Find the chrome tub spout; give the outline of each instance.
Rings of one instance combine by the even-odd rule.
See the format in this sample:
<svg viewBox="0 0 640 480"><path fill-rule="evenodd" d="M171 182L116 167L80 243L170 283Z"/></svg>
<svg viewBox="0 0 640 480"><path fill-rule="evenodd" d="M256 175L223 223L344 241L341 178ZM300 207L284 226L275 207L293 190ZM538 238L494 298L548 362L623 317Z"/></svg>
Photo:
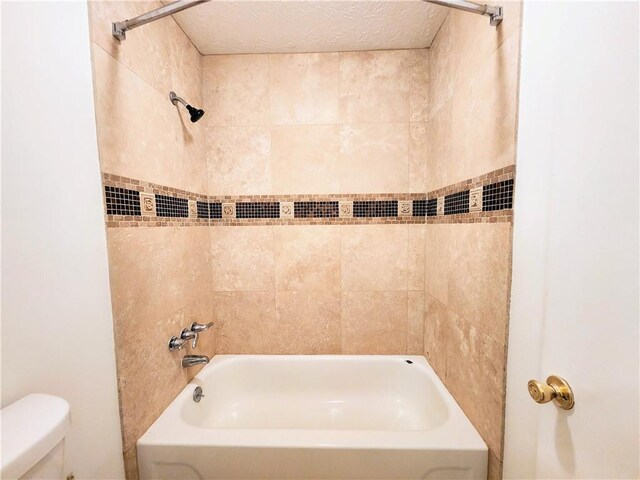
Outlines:
<svg viewBox="0 0 640 480"><path fill-rule="evenodd" d="M198 365L208 364L210 360L208 356L204 355L185 355L182 360L182 368L186 368Z"/></svg>

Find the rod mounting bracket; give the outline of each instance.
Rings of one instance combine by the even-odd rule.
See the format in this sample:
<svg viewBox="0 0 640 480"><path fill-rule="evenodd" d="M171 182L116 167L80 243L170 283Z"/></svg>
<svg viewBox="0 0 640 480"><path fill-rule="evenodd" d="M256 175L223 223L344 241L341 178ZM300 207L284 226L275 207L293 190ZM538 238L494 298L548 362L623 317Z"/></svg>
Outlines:
<svg viewBox="0 0 640 480"><path fill-rule="evenodd" d="M503 8L502 6L498 6L494 8L497 10L489 15L490 19L490 25L496 27L502 23L503 19Z"/></svg>
<svg viewBox="0 0 640 480"><path fill-rule="evenodd" d="M126 29L123 25L122 22L112 22L112 33L113 37L114 37L120 41L122 41L126 40Z"/></svg>

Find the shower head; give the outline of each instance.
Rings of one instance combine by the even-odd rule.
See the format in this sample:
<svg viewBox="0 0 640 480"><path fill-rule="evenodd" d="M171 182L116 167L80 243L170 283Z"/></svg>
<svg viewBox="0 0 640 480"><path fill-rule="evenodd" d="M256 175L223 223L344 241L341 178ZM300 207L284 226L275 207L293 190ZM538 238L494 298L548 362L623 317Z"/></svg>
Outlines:
<svg viewBox="0 0 640 480"><path fill-rule="evenodd" d="M204 110L195 108L189 105L187 105L187 110L188 110L190 114L190 118L191 122L195 123L196 122L205 114Z"/></svg>
<svg viewBox="0 0 640 480"><path fill-rule="evenodd" d="M173 105L177 105L178 102L183 104L187 109L190 115L190 119L192 123L197 122L205 114L204 110L196 108L190 105L184 100L181 97L177 96L175 92L171 91L169 97Z"/></svg>

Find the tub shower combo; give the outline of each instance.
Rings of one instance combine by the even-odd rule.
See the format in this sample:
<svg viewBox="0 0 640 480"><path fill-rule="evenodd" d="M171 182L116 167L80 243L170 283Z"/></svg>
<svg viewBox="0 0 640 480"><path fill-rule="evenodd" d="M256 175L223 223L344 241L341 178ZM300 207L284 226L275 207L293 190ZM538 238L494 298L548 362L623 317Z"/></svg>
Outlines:
<svg viewBox="0 0 640 480"><path fill-rule="evenodd" d="M484 479L487 475L487 446L424 357L392 355L218 355L211 359L204 355L184 355L181 367L205 366L136 443L140 479L364 479ZM112 35L123 42L127 31L209 0L180 0L128 20L112 22ZM499 26L503 17L502 7L477 4L466 0L424 0L428 2L490 17L490 26ZM194 323L169 340L169 351L180 350L190 344L195 347L199 336L214 325ZM189 104L171 91L169 98L174 105L181 104L188 110L191 122L197 122L206 112Z"/></svg>

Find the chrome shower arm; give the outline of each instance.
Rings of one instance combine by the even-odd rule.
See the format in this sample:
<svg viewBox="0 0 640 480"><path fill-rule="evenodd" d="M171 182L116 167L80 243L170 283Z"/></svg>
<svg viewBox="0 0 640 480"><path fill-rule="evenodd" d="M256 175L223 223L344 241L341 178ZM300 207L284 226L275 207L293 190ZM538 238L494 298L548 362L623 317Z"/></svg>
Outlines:
<svg viewBox="0 0 640 480"><path fill-rule="evenodd" d="M119 40L122 41L126 39L126 31L146 24L156 20L173 14L202 3L208 2L210 0L178 0L174 2L133 18L118 22L112 22L112 35Z"/></svg>
<svg viewBox="0 0 640 480"><path fill-rule="evenodd" d="M175 92L171 91L169 95L169 98L173 105L174 105L178 102L182 103L185 107L189 106L185 100L178 96Z"/></svg>

